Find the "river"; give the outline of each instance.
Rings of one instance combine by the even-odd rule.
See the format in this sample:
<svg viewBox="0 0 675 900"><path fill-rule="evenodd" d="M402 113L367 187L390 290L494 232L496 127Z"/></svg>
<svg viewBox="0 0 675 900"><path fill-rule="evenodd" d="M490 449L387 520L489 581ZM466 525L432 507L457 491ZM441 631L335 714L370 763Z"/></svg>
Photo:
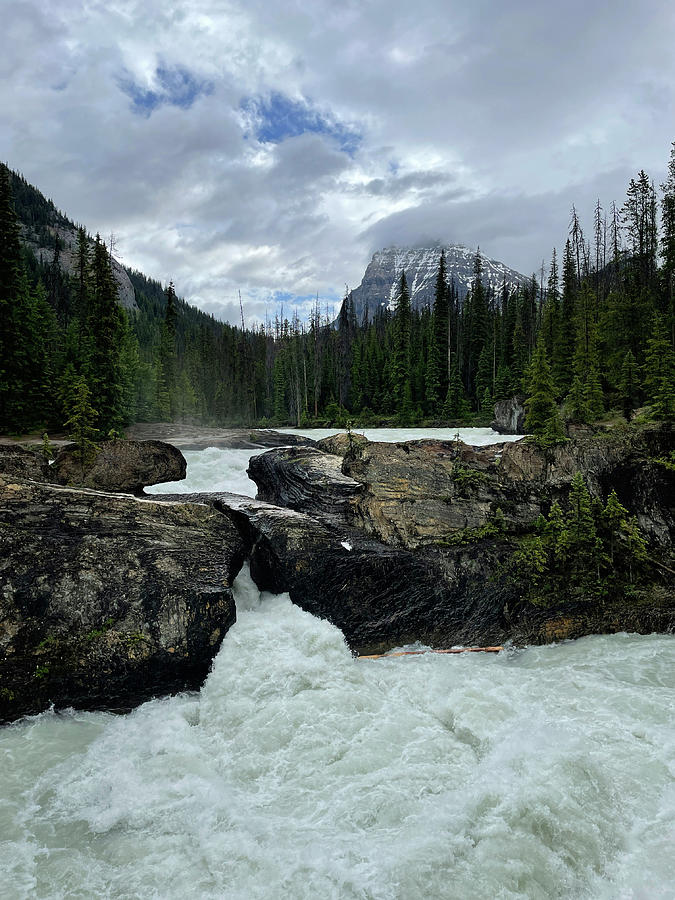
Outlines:
<svg viewBox="0 0 675 900"><path fill-rule="evenodd" d="M415 656L360 661L352 658L339 630L292 605L287 596L261 595L244 569L235 584L238 620L226 637L201 692L150 701L126 716L81 712L45 713L0 729L0 898L217 898L410 900L438 898L645 898L675 898L675 644L672 636L613 635L491 655ZM154 491L225 489L254 495L244 470L251 451L211 450L188 453L188 480L181 485L157 486ZM461 434L473 443L488 443L496 437L485 429Z"/></svg>

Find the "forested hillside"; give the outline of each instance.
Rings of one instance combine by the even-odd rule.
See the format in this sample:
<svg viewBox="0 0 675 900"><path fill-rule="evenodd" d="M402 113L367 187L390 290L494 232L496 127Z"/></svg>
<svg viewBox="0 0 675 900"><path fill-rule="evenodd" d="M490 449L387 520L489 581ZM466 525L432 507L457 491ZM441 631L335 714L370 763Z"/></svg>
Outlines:
<svg viewBox="0 0 675 900"><path fill-rule="evenodd" d="M564 434L563 421L590 422L647 406L649 415L664 419L675 416L675 146L660 197L644 171L631 180L624 204L604 210L598 201L587 237L575 209L562 253L553 252L547 278L534 276L517 289L492 289L483 283L480 255L476 254L471 289L462 303L440 254L433 306L412 310L405 272L400 273L396 306L358 324L350 296L345 298L337 324L323 319L317 306L307 324L294 317L247 330L221 323L177 298L171 283L166 288L136 271L126 271L135 290L135 307L125 310L117 301L109 250L98 236L92 241L83 228L77 228L34 188L3 166L0 170L0 430L62 429L94 439L136 421L167 420L219 424L322 424L388 422L400 424L488 422L494 402L517 393L528 396L528 428L554 441ZM76 264L70 276L58 265L63 229L76 233ZM28 228L54 250L49 263L39 260L24 239Z"/></svg>

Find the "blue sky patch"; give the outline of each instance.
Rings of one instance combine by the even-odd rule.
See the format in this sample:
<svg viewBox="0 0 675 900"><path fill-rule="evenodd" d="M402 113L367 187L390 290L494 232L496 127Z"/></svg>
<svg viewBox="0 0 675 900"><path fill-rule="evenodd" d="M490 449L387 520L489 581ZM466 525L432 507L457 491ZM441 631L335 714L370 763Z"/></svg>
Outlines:
<svg viewBox="0 0 675 900"><path fill-rule="evenodd" d="M267 96L250 97L243 100L240 105L241 109L251 117L254 123L254 134L260 142L278 143L289 137L294 137L307 133L323 134L335 139L341 150L353 157L362 139L355 129L320 111L305 100L295 100L279 92L273 92Z"/></svg>
<svg viewBox="0 0 675 900"><path fill-rule="evenodd" d="M188 110L199 96L208 95L213 92L214 86L212 82L199 78L183 66L173 66L159 65L155 71L156 87L150 89L142 86L129 77L120 78L118 82L121 90L131 98L133 111L147 117L160 106L166 104Z"/></svg>

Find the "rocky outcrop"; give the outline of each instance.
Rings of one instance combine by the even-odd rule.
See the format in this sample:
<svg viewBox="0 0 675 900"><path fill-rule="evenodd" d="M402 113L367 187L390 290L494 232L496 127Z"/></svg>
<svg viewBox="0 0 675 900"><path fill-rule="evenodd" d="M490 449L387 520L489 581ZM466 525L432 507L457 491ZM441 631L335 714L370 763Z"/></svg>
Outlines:
<svg viewBox="0 0 675 900"><path fill-rule="evenodd" d="M67 445L61 449L49 471L50 479L60 484L85 487L97 490L140 494L145 486L161 483L183 480L186 475L186 462L180 450L170 444L159 441L116 440L101 442L93 458L83 465L79 458L78 446L74 444Z"/></svg>
<svg viewBox="0 0 675 900"><path fill-rule="evenodd" d="M329 519L348 520L347 509L361 487L358 481L342 473L342 457L310 447L292 447L270 451L251 458L248 470L249 477L258 485L258 499L291 509L298 509L311 515L319 514Z"/></svg>
<svg viewBox="0 0 675 900"><path fill-rule="evenodd" d="M216 505L232 516L252 550L251 573L262 588L288 591L296 604L339 625L355 652L371 652L414 640L433 645L546 642L595 632L675 630L675 592L672 584L675 531L675 478L664 461L675 447L673 428L660 426L642 431L629 429L588 437L544 451L531 442L477 448L454 442L359 443L331 462L319 448L270 451L252 461L250 472L264 495L278 505L219 496ZM592 495L604 499L613 488L649 537L654 578L627 603L625 596L610 596L600 602L550 597L541 605L522 599L527 589L513 563L522 537L533 532L535 520L558 499L565 507L575 471L583 471Z"/></svg>
<svg viewBox="0 0 675 900"><path fill-rule="evenodd" d="M57 239L60 243L58 261L59 267L69 276L76 276L78 269L77 247L78 243L77 229L64 221L60 224L55 224L48 227L50 234L49 246L45 246L32 228L26 225L22 226L21 233L23 241L43 264L52 266L54 259L54 244ZM111 261L112 272L117 291L118 302L127 310L133 312L138 311L134 288L126 271L120 262L113 257ZM91 248L94 242L89 237L88 242Z"/></svg>
<svg viewBox="0 0 675 900"><path fill-rule="evenodd" d="M516 396L509 399L499 401L495 404L494 411L494 419L490 425L493 430L501 434L520 435L525 434L525 421L526 411L524 405L524 398Z"/></svg>
<svg viewBox="0 0 675 900"><path fill-rule="evenodd" d="M362 434L351 432L346 433L342 432L329 436L318 441L316 445L319 449L327 453L336 455L343 457L347 454L352 452L355 447L360 446L364 446L368 443L368 439Z"/></svg>
<svg viewBox="0 0 675 900"><path fill-rule="evenodd" d="M0 443L0 474L11 475L20 478L38 481L46 481L50 479L48 462L42 452L25 448L19 445Z"/></svg>
<svg viewBox="0 0 675 900"><path fill-rule="evenodd" d="M49 707L126 708L153 695L200 686L223 637L236 618L231 586L244 558L244 543L230 520L208 506L180 502L168 503L29 482L0 474L0 720L8 720Z"/></svg>
<svg viewBox="0 0 675 900"><path fill-rule="evenodd" d="M250 553L251 573L259 588L276 592L288 591L293 602L313 614L329 620L341 629L349 646L357 653L379 652L390 647L419 640L439 647L456 643L501 642L511 633L502 612L516 596L514 587L496 571L504 554L499 547L460 547L450 551L431 548L419 553L393 547L366 536L360 529L263 502L229 494L188 495L189 502L210 502L237 525Z"/></svg>
<svg viewBox="0 0 675 900"><path fill-rule="evenodd" d="M575 472L583 471L592 494L603 499L615 488L621 502L637 516L640 525L651 538L665 546L675 538L675 503L672 474L655 460L675 446L675 434L665 426L640 432L628 429L568 442L546 450L531 442L517 442L477 448L456 441L414 441L402 443L355 442L342 458L315 448L270 451L252 459L248 474L258 484L259 498L324 518L329 514L386 543L412 549L456 540L461 534L485 528L499 516L508 534L524 533L541 513L547 513L553 500L565 501Z"/></svg>

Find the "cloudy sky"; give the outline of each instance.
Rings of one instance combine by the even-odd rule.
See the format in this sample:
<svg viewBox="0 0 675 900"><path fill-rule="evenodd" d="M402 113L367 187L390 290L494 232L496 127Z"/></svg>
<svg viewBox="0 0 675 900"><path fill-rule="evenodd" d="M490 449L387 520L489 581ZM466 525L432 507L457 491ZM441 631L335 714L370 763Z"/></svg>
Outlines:
<svg viewBox="0 0 675 900"><path fill-rule="evenodd" d="M248 319L275 313L279 301L302 311L315 295L336 307L346 285L357 286L372 252L386 245L442 240L473 246L527 274L564 241L572 202L590 227L594 198L622 203L628 179L640 168L662 182L675 131L675 5L671 0L629 2L518 0L339 0L247 0L0 0L0 157L48 194L62 210L93 232L116 233L122 262L163 281L173 278L179 294L222 319L237 321L240 289Z"/></svg>

